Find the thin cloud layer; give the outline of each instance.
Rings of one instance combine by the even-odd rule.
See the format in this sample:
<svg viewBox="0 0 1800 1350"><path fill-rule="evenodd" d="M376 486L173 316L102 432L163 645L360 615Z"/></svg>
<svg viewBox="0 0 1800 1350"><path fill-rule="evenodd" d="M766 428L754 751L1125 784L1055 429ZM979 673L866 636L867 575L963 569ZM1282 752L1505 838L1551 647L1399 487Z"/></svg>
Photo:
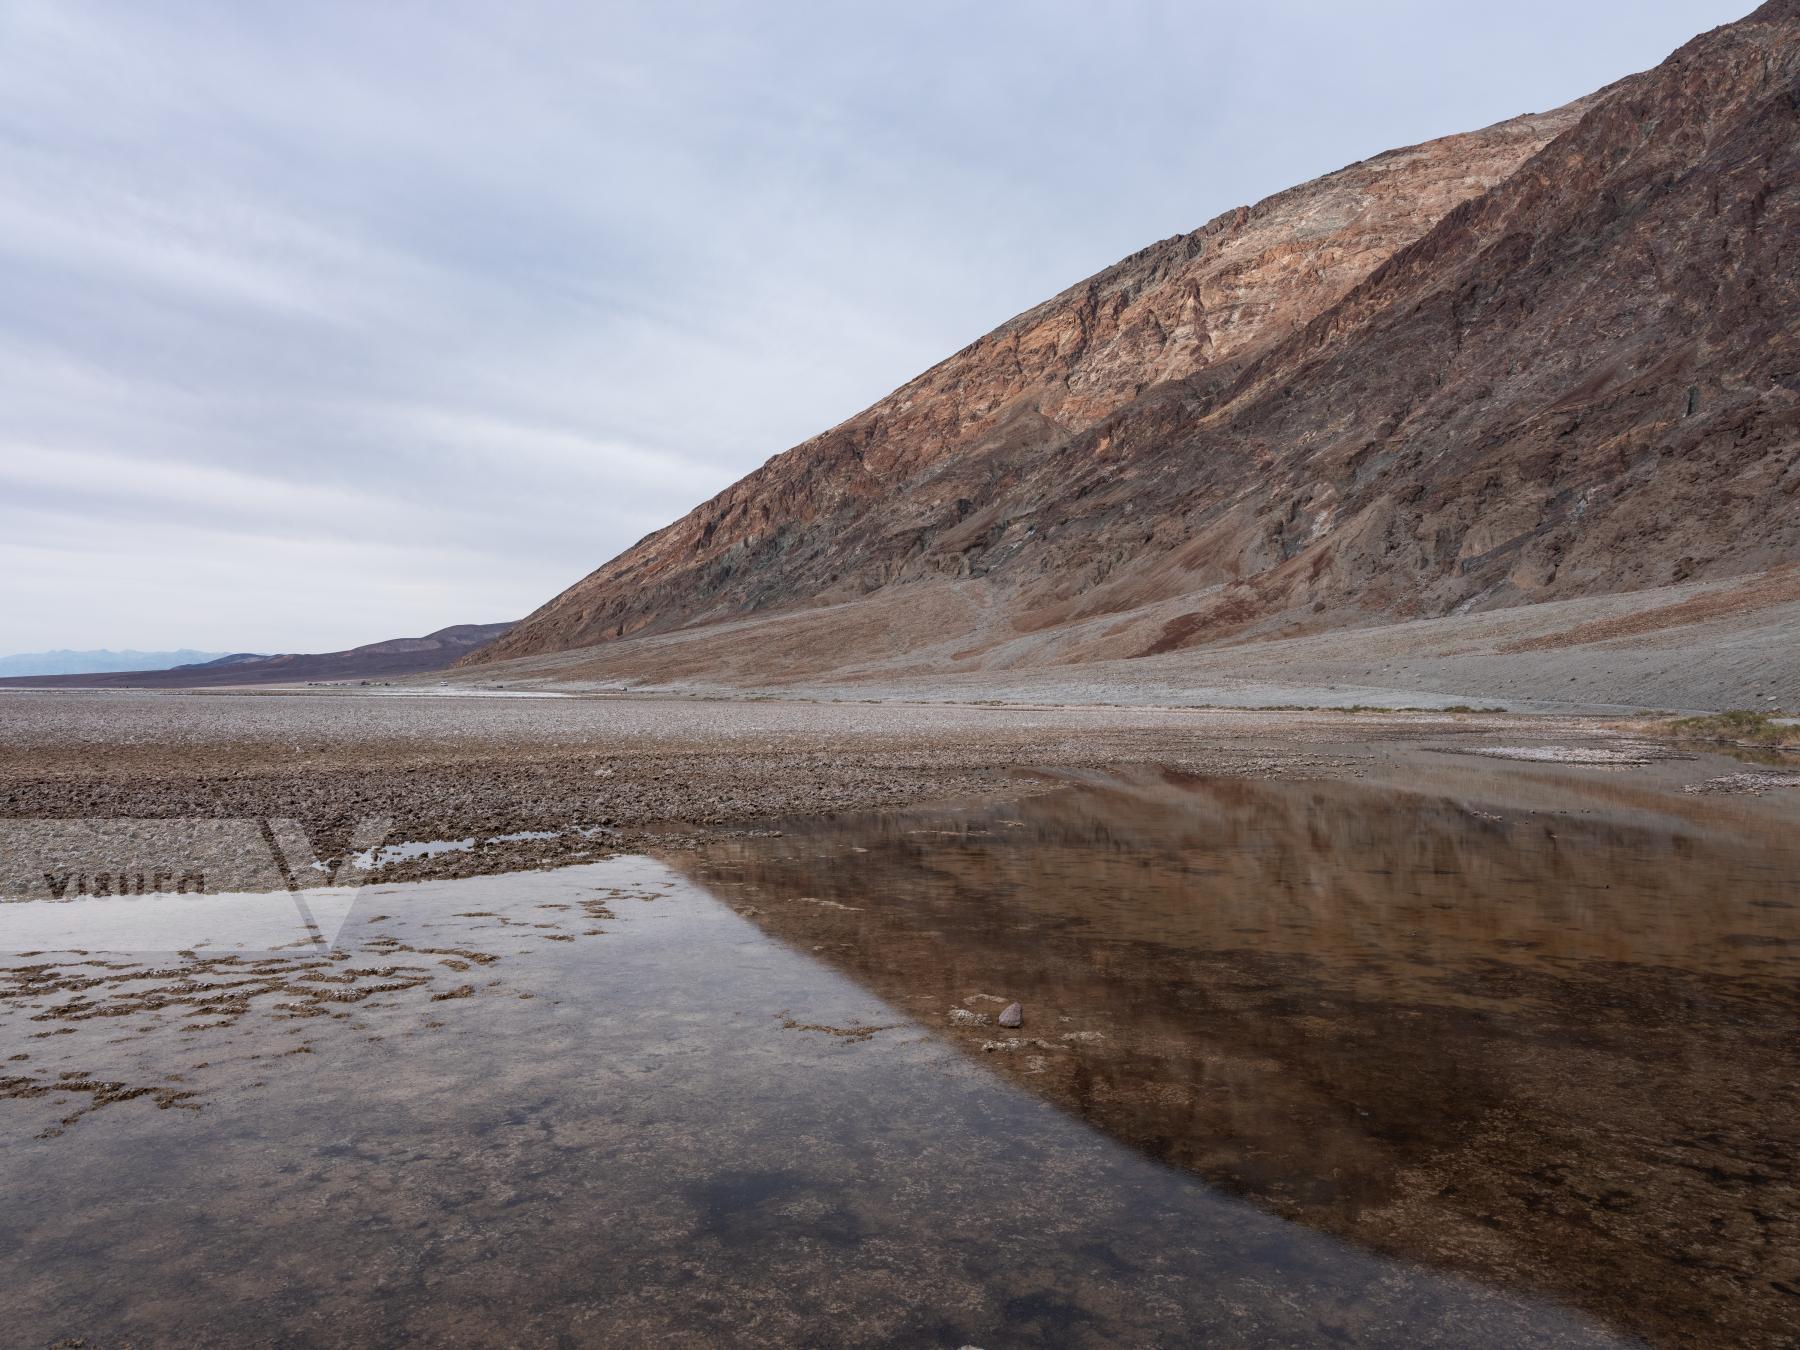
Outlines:
<svg viewBox="0 0 1800 1350"><path fill-rule="evenodd" d="M1358 157L1562 102L1657 60L1696 31L1744 13L1736 3L1524 3L1499 12L1405 2L1371 13L1333 5L843 5L101 4L0 0L0 563L7 580L0 651L71 647L321 650L462 622L513 618L768 457L853 412L1007 317L1142 245Z"/></svg>

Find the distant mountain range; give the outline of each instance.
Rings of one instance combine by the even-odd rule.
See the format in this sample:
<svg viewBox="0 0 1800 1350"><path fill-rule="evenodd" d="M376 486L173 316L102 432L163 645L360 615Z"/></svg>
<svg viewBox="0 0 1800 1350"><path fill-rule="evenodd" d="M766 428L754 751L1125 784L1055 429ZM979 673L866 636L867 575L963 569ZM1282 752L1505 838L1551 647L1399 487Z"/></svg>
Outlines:
<svg viewBox="0 0 1800 1350"><path fill-rule="evenodd" d="M82 674L112 672L165 670L172 667L207 663L226 656L225 653L181 649L170 651L102 650L57 650L0 657L0 677Z"/></svg>
<svg viewBox="0 0 1800 1350"><path fill-rule="evenodd" d="M1696 38L1659 65L1560 109L1376 156L1151 246L1006 323L853 418L788 451L598 569L464 662L471 667L525 657L532 672L759 680L880 669L936 674L1077 665L1770 575L1769 594L1787 603L1800 541L1800 0L1774 0L1749 17Z"/></svg>
<svg viewBox="0 0 1800 1350"><path fill-rule="evenodd" d="M280 655L184 653L202 660L169 668L148 667L87 673L48 673L0 679L2 685L29 687L126 688L189 688L359 680L417 674L445 669L483 644L507 632L511 623L451 626L422 637L394 639L332 653ZM151 654L117 653L121 656L143 656Z"/></svg>

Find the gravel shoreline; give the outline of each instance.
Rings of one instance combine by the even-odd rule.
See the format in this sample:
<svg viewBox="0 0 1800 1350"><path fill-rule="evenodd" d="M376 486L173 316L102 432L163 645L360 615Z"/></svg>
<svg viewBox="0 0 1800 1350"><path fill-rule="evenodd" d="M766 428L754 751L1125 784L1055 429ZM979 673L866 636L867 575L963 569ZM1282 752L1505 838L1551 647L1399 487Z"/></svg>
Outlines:
<svg viewBox="0 0 1800 1350"><path fill-rule="evenodd" d="M385 698L310 692L222 694L32 691L0 695L0 819L260 818L297 821L319 859L336 864L371 817L391 821L388 841L473 840L472 846L390 863L379 871L382 881L469 875L554 865L621 851L661 851L772 828L794 817L1048 790L1070 772L1140 764L1249 777L1358 775L1411 749L1541 740L1618 744L1620 734L1591 719L1511 715L835 703L605 696L544 700ZM525 832L550 837L493 840Z"/></svg>

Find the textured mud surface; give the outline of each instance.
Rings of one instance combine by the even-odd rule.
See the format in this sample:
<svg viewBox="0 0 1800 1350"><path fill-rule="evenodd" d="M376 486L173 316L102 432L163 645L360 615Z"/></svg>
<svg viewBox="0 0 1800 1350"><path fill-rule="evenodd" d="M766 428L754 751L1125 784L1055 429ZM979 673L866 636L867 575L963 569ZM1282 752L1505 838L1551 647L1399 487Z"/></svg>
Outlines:
<svg viewBox="0 0 1800 1350"><path fill-rule="evenodd" d="M1147 763L1254 778L1354 776L1416 746L1545 745L1613 751L1632 742L1591 719L1411 713L1361 714L1167 708L844 703L603 696L556 699L406 698L319 694L178 694L28 692L0 694L0 832L11 822L271 821L303 885L314 860L331 873L376 842L427 844L403 857L383 852L382 880L468 875L587 860L615 851L656 848L766 829L783 817L1042 790L1062 771ZM251 862L220 864L236 874L269 863L269 851L251 841Z"/></svg>
<svg viewBox="0 0 1800 1350"><path fill-rule="evenodd" d="M1459 736L1510 723L1446 715L1398 717L1384 730L1345 716L1121 708L1024 708L771 702L605 696L561 699L389 698L356 695L81 693L34 691L0 695L0 825L8 820L268 819L297 822L309 856L332 868L368 844L358 833L371 821L387 821L387 840L471 845L427 852L382 868L383 879L463 875L590 859L604 853L759 829L782 816L1019 791L1021 771L1157 761L1197 770L1260 775L1351 771L1367 750L1344 750L1347 737L1402 743L1424 736ZM1590 735L1591 724L1542 721L1533 728Z"/></svg>

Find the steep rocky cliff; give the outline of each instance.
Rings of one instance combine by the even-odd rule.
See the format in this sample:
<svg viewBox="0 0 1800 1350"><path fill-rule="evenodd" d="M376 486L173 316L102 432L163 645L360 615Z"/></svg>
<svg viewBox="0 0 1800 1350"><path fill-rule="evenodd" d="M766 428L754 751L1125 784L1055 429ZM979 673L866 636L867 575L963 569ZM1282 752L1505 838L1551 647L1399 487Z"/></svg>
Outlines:
<svg viewBox="0 0 1800 1350"><path fill-rule="evenodd" d="M538 654L734 617L878 597L885 612L903 588L928 612L947 588L980 586L976 648L1080 624L1080 638L1041 645L1043 660L1132 655L1222 639L1511 605L1749 572L1800 559L1795 227L1800 110L1800 0L1784 0L1693 41L1660 66L1563 109L1376 157L1151 247L1011 321L851 420L784 454L571 587L471 661Z"/></svg>

